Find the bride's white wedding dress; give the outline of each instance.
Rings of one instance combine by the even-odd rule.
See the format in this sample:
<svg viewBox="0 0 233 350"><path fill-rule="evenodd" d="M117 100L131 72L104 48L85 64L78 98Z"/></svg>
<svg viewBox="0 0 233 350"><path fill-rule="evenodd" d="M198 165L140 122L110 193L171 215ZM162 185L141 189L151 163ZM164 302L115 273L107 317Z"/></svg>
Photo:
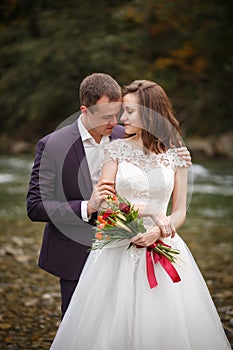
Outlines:
<svg viewBox="0 0 233 350"><path fill-rule="evenodd" d="M158 284L155 288L150 288L146 271L146 248L140 248L132 247L127 250L129 240L107 245L103 250L91 251L67 311L59 327L50 350L184 350L220 350L231 349L225 334L219 317L204 280L188 248L178 234L172 239L161 239L166 243L180 250L180 256L185 263L174 265L181 278L180 282L174 283L159 263L154 264L155 273ZM110 158L118 160L118 170L116 180L116 189L119 194L133 203L148 203L166 214L168 204L174 185L174 175L177 167L184 165L174 149L170 149L166 152L158 155L154 154L145 155L131 140L114 140L108 147L106 152ZM151 224L150 219L146 217L145 221L147 225Z"/></svg>

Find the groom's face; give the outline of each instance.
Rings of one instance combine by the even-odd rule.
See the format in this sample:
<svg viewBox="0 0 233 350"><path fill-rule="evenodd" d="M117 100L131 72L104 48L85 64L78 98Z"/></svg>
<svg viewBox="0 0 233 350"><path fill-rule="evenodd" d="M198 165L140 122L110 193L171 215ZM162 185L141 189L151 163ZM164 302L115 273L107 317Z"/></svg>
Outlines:
<svg viewBox="0 0 233 350"><path fill-rule="evenodd" d="M108 96L102 96L97 102L95 106L88 108L85 114L85 125L88 129L88 130L93 136L98 138L104 136L109 136L111 133L113 128L118 122L118 117L121 110L122 105L120 100L116 102L110 102Z"/></svg>

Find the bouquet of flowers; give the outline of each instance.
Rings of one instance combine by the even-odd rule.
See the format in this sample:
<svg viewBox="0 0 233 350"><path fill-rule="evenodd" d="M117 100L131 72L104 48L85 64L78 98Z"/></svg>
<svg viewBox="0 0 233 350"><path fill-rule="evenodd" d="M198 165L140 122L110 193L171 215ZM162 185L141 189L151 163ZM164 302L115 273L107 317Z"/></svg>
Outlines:
<svg viewBox="0 0 233 350"><path fill-rule="evenodd" d="M130 239L139 233L147 232L143 224L143 218L138 218L138 210L125 199L119 196L107 196L106 201L106 208L100 210L96 223L95 243L97 243L93 249L99 249L103 247L111 242L126 239Z"/></svg>
<svg viewBox="0 0 233 350"><path fill-rule="evenodd" d="M96 230L95 237L95 243L92 248L93 250L102 248L106 245L114 241L117 241L125 239L130 239L139 233L143 233L147 231L143 223L143 218L139 218L138 212L130 202L124 198L120 196L108 196L106 199L106 208L100 210L98 217L96 221L96 227L93 228ZM161 255L167 258L171 262L175 262L179 250L173 248L165 244L159 239L154 245L149 247L160 255ZM134 243L130 243L128 247L129 249Z"/></svg>
<svg viewBox="0 0 233 350"><path fill-rule="evenodd" d="M143 233L147 231L143 223L143 218L138 218L138 212L130 202L119 196L108 196L106 199L106 208L100 211L96 222L97 226L95 228L96 231L95 236L95 242L91 249L93 250L102 248L112 242L126 239L130 239L139 233ZM174 283L179 282L180 281L180 277L172 264L175 262L177 254L179 254L179 250L174 249L160 240L158 240L146 248L146 268L148 280L151 289L152 288L156 287L158 283L157 282L154 269L154 263L155 265L158 261L168 274ZM128 250L133 244L134 243L129 243ZM136 245L136 248L142 248L144 247Z"/></svg>

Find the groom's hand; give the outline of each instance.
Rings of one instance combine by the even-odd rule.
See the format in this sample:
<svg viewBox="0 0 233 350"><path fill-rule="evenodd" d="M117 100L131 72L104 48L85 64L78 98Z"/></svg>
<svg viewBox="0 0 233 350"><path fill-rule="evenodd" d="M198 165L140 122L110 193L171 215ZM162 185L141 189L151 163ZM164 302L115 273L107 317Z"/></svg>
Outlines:
<svg viewBox="0 0 233 350"><path fill-rule="evenodd" d="M186 147L178 147L177 150L178 154L182 159L186 161L186 167L190 167L192 164L191 157L190 153Z"/></svg>
<svg viewBox="0 0 233 350"><path fill-rule="evenodd" d="M106 180L104 179L100 179L96 186L94 188L90 199L87 204L87 212L88 216L97 211L98 211L99 208L102 201L105 200L106 196L111 195L115 195L114 182L115 181Z"/></svg>

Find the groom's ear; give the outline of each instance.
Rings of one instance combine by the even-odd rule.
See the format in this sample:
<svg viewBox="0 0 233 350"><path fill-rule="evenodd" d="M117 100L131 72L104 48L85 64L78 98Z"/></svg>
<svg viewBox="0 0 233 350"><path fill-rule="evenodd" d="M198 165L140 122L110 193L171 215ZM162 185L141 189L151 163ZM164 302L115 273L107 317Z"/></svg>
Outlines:
<svg viewBox="0 0 233 350"><path fill-rule="evenodd" d="M87 114L88 112L88 110L86 106L82 105L81 104L80 109L83 114Z"/></svg>

